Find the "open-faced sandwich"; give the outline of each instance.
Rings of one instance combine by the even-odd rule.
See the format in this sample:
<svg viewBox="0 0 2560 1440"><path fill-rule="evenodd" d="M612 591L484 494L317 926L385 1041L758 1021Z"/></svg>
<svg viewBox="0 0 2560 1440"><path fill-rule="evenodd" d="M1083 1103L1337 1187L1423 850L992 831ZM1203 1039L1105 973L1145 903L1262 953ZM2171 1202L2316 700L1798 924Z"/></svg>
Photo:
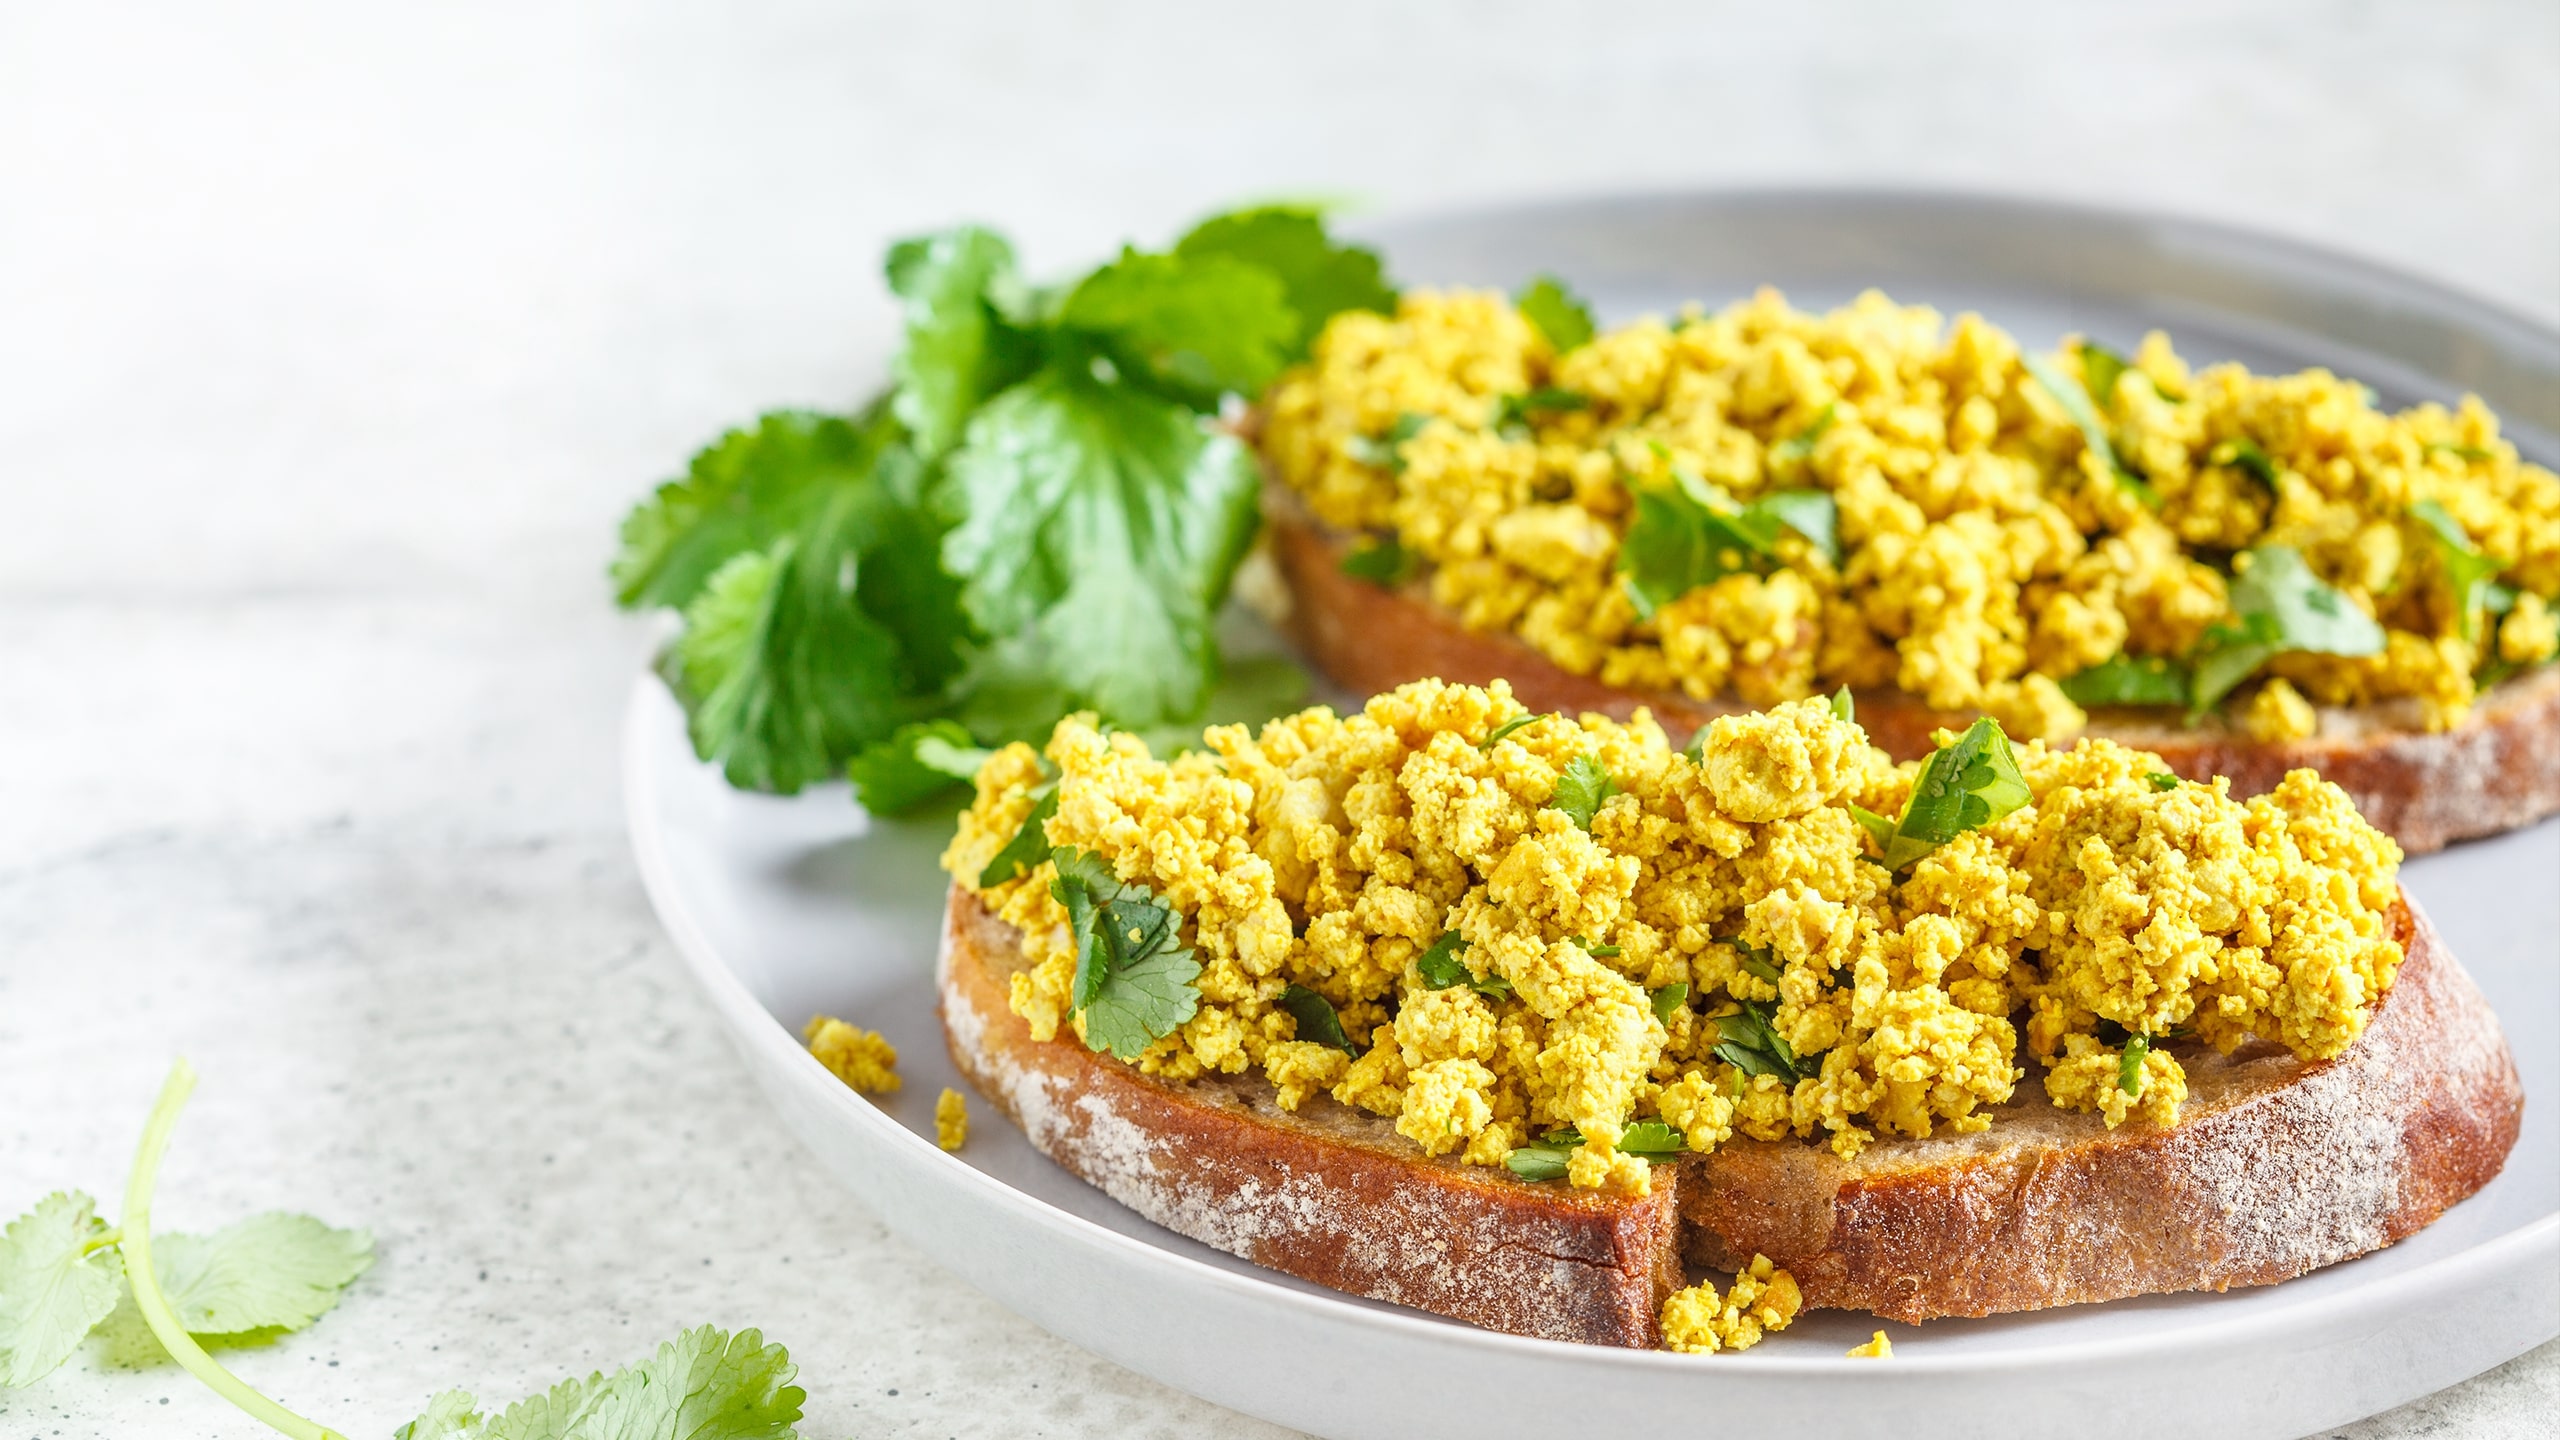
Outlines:
<svg viewBox="0 0 2560 1440"><path fill-rule="evenodd" d="M1566 718L1522 707L1507 690L1423 680L1378 696L1347 718L1326 710L1207 731L1204 747L1161 761L1136 737L1069 716L1041 750L1015 743L986 759L945 861L953 877L939 983L946 1038L959 1067L1052 1158L1168 1228L1311 1281L1517 1333L1613 1345L1737 1348L1812 1306L1920 1320L2277 1281L2393 1243L2491 1179L2517 1136L2522 1094L2496 1019L2394 879L2401 852L2332 783L2298 770L2248 800L2110 741L2012 746L1989 717L1901 764L1870 744L1845 694L1716 718L1680 751L1649 716ZM1682 1284L1688 1262L1737 1273L1728 1290Z"/></svg>
<svg viewBox="0 0 2560 1440"><path fill-rule="evenodd" d="M2270 792L2293 768L2316 768L2411 852L2518 826L2560 810L2559 476L2520 458L2479 403L2384 412L2364 387L2320 371L2266 378L2227 364L2191 371L2156 333L2129 358L2083 341L2042 359L1981 318L1900 307L1873 293L1827 316L1796 312L1775 295L1601 334L1558 288L1542 281L1515 304L1496 294L1407 292L1392 312L1341 313L1255 412L1275 552L1288 585L1287 624L1316 665L1359 694L1426 677L1509 682L1531 707L1628 715L1640 703L1678 731L1729 711L1852 687L1874 740L1901 759L1926 753L1932 732L1989 712L2017 739L2102 736L2142 747L2188 778L2227 777L2240 796Z"/></svg>

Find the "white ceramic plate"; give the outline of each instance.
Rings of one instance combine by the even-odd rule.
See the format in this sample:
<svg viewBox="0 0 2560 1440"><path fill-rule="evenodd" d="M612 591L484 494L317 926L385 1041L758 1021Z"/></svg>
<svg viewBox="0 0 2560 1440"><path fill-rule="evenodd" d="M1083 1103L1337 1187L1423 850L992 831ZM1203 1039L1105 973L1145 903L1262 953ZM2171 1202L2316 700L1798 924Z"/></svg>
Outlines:
<svg viewBox="0 0 2560 1440"><path fill-rule="evenodd" d="M787 800L735 793L691 756L675 702L644 676L629 707L624 741L628 821L651 900L773 1103L815 1156L905 1239L1041 1326L1138 1371L1238 1410L1332 1437L1554 1440L1568 1395L1574 1433L1871 1429L1887 1415L1898 1437L1977 1436L1986 1417L2102 1416L2157 1434L2289 1437L2378 1411L2476 1373L2560 1333L2560 821L2410 863L2403 877L2501 1013L2529 1093L2524 1134L2502 1176L2428 1229L2387 1251L2278 1286L2217 1296L2158 1297L1986 1321L1886 1324L1898 1351L1887 1363L1844 1358L1878 1323L1865 1316L1816 1312L1747 1354L1691 1357L1524 1340L1326 1291L1224 1255L1146 1222L1040 1157L982 1101L965 1152L946 1156L930 1143L932 1098L956 1080L934 1019L932 975L947 824L875 823L839 784ZM1801 304L1832 304L1871 284L1948 311L1976 307L2039 347L2072 327L2128 347L2150 325L2169 328L2190 360L2237 358L2263 368L2324 364L2373 384L2393 404L2478 390L2543 464L2560 423L2560 337L2477 302L2322 252L2187 222L2011 202L1840 192L1672 197L1531 208L1375 229L1405 283L1513 285L1541 268L1567 275L1615 317L1779 285ZM849 1092L803 1053L796 1028L820 1010L880 1028L898 1045L907 1088L880 1106Z"/></svg>

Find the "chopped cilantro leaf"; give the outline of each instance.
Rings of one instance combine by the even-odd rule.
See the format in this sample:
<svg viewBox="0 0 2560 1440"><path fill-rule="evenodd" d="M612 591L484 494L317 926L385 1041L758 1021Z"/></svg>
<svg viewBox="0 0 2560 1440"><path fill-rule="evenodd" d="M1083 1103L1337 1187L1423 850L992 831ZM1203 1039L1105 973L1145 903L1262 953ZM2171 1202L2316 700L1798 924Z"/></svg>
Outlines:
<svg viewBox="0 0 2560 1440"><path fill-rule="evenodd" d="M1574 412L1589 409L1590 399L1579 392L1553 387L1542 387L1522 394L1508 394L1497 397L1490 424L1495 430L1514 437L1524 435L1539 415Z"/></svg>
<svg viewBox="0 0 2560 1440"><path fill-rule="evenodd" d="M1620 788L1596 758L1586 753L1578 755L1568 762L1560 774L1549 803L1551 807L1561 810L1582 830L1589 832L1596 813Z"/></svg>
<svg viewBox="0 0 2560 1440"><path fill-rule="evenodd" d="M1774 961L1772 952L1766 947L1751 945L1737 937L1725 942L1735 951L1738 965L1748 973L1774 986L1780 983L1782 973Z"/></svg>
<svg viewBox="0 0 2560 1440"><path fill-rule="evenodd" d="M1413 412L1404 412L1385 434L1379 436L1355 435L1345 445L1346 452L1355 462L1401 475L1407 463L1402 453L1402 446L1420 434L1433 417Z"/></svg>
<svg viewBox="0 0 2560 1440"><path fill-rule="evenodd" d="M1711 1053L1749 1076L1772 1075L1791 1084L1800 1078L1796 1055L1787 1041L1773 1028L1774 1007L1766 1002L1744 1001L1737 1013L1714 1017L1718 1040Z"/></svg>
<svg viewBox="0 0 2560 1440"><path fill-rule="evenodd" d="M1045 823L1056 815L1058 804L1057 781L1053 779L1032 790L1035 804L1017 831L980 872L977 883L982 890L1015 879L1051 857L1051 846L1045 832Z"/></svg>
<svg viewBox="0 0 2560 1440"><path fill-rule="evenodd" d="M1580 935L1573 935L1566 937L1587 955L1596 958L1617 958L1623 954L1623 947L1613 944L1601 944Z"/></svg>
<svg viewBox="0 0 2560 1440"><path fill-rule="evenodd" d="M2495 459L2495 451L2485 447L2445 442L2428 442L2423 448L2425 454L2446 453L2469 462L2480 463Z"/></svg>
<svg viewBox="0 0 2560 1440"><path fill-rule="evenodd" d="M2236 621L2208 628L2192 655L2193 685L2189 702L2191 714L2209 709L2272 656L2289 651L2361 656L2377 653L2385 646L2382 629L2342 593L2320 582L2292 547L2266 544L2246 553L2229 588L2229 602Z"/></svg>
<svg viewBox="0 0 2560 1440"><path fill-rule="evenodd" d="M891 406L925 458L939 457L958 441L968 418L981 402L1029 372L1039 358L1036 337L1007 320L1006 312L1027 308L1027 291L1017 275L1010 243L991 231L971 225L893 244L884 264L889 287L902 303L906 343L891 364L898 383Z"/></svg>
<svg viewBox="0 0 2560 1440"><path fill-rule="evenodd" d="M902 727L885 740L864 747L851 759L847 771L863 809L876 816L905 816L963 797L977 770L992 753L976 746L970 733L954 720L938 719Z"/></svg>
<svg viewBox="0 0 2560 1440"><path fill-rule="evenodd" d="M1813 420L1795 434L1772 445L1767 457L1771 466L1804 464L1809 461L1819 440L1832 428L1837 419L1838 401L1827 403Z"/></svg>
<svg viewBox="0 0 2560 1440"><path fill-rule="evenodd" d="M1223 253L1149 254L1125 248L1119 259L1085 276L1067 295L1055 314L1056 326L1092 337L1120 371L1196 408L1211 409L1225 392L1258 395L1296 352L1301 320L1288 302L1287 285L1270 270Z"/></svg>
<svg viewBox="0 0 2560 1440"><path fill-rule="evenodd" d="M1843 684L1830 698L1830 709L1835 718L1844 723L1855 723L1856 710L1853 693L1847 685Z"/></svg>
<svg viewBox="0 0 2560 1440"><path fill-rule="evenodd" d="M2137 657L2120 654L2062 680L2060 687L2067 698L2082 706L2183 705L2188 701L2192 680L2183 666L2162 657Z"/></svg>
<svg viewBox="0 0 2560 1440"><path fill-rule="evenodd" d="M1292 982L1284 991L1279 1003L1296 1021L1296 1038L1320 1043L1350 1054L1359 1053L1344 1032L1337 1012L1331 1003L1314 990Z"/></svg>
<svg viewBox="0 0 2560 1440"><path fill-rule="evenodd" d="M2175 790L2182 782L2181 777L2167 772L2151 772L2148 777L2148 782L2155 791L2164 792Z"/></svg>
<svg viewBox="0 0 2560 1440"><path fill-rule="evenodd" d="M2242 470L2272 492L2278 488L2278 473L2272 458L2253 438L2243 437L2216 446L2209 457L2213 463Z"/></svg>
<svg viewBox="0 0 2560 1440"><path fill-rule="evenodd" d="M1736 571L1774 569L1777 542L1784 530L1795 530L1836 562L1836 502L1825 492L1810 490L1775 491L1745 505L1681 467L1674 466L1671 485L1635 488L1636 513L1620 546L1618 561L1630 600L1646 620L1683 595Z"/></svg>
<svg viewBox="0 0 2560 1440"><path fill-rule="evenodd" d="M1404 547L1395 536L1378 538L1346 554L1340 562L1341 573L1388 588L1398 587L1412 580L1421 567L1419 558Z"/></svg>
<svg viewBox="0 0 2560 1440"><path fill-rule="evenodd" d="M1877 833L1881 818L1857 811L1860 822L1879 840L1885 869L1899 872L1959 834L1986 826L2024 806L2033 798L1998 721L1986 716L1976 720L1963 735L1938 748L1923 762L1901 816L1886 833Z"/></svg>
<svg viewBox="0 0 2560 1440"><path fill-rule="evenodd" d="M1561 355L1591 341L1597 329L1589 307L1553 275L1540 274L1518 293L1514 301L1521 314L1541 333L1556 354Z"/></svg>
<svg viewBox="0 0 2560 1440"><path fill-rule="evenodd" d="M1319 210L1308 206L1266 205L1223 214L1204 221L1176 243L1174 254L1189 259L1216 255L1260 267L1278 278L1298 329L1287 357L1300 358L1333 315L1349 309L1393 313L1398 295L1385 279L1381 259L1374 250L1335 241L1328 233Z"/></svg>
<svg viewBox="0 0 2560 1440"><path fill-rule="evenodd" d="M1197 1009L1199 963L1179 939L1180 916L1144 885L1117 880L1109 863L1088 851L1063 846L1052 854L1056 874L1051 893L1067 911L1078 954L1070 996L1085 1020L1087 1047L1128 1061L1193 1016Z"/></svg>
<svg viewBox="0 0 2560 1440"><path fill-rule="evenodd" d="M1746 514L1756 509L1774 518L1806 539L1834 565L1839 562L1840 552L1837 537L1837 503L1829 493L1811 489L1791 489L1771 492L1755 498L1745 509Z"/></svg>
<svg viewBox="0 0 2560 1440"><path fill-rule="evenodd" d="M1462 984L1493 1000L1508 999L1515 993L1508 979L1498 975L1477 975L1457 957L1470 945L1457 931L1445 932L1416 959L1417 970L1427 990L1439 990Z"/></svg>
<svg viewBox="0 0 2560 1440"><path fill-rule="evenodd" d="M1657 1020L1668 1028L1672 1017L1686 1002L1690 988L1687 981L1677 981L1650 992L1649 998L1650 1007Z"/></svg>
<svg viewBox="0 0 2560 1440"><path fill-rule="evenodd" d="M26 1386L54 1370L70 1356L93 1327L116 1307L119 1284L115 1257L99 1253L108 1228L94 1213L94 1200L79 1192L58 1192L44 1198L0 1233L0 1389Z"/></svg>
<svg viewBox="0 0 2560 1440"><path fill-rule="evenodd" d="M1477 744L1477 749L1489 751L1494 745L1521 729L1540 720L1562 717L1550 712L1525 712L1505 720Z"/></svg>
<svg viewBox="0 0 2560 1440"><path fill-rule="evenodd" d="M1565 1127L1547 1132L1537 1144L1515 1148L1506 1160L1507 1168L1524 1180L1544 1182L1565 1177L1572 1152L1588 1142L1577 1128ZM1685 1136L1659 1120L1634 1122L1623 1127L1615 1149L1656 1164L1676 1160L1686 1149Z"/></svg>
<svg viewBox="0 0 2560 1440"><path fill-rule="evenodd" d="M1541 1182L1563 1178L1568 1172L1570 1148L1546 1144L1537 1144L1514 1148L1505 1159L1505 1166L1524 1181Z"/></svg>
<svg viewBox="0 0 2560 1440"><path fill-rule="evenodd" d="M2082 436L2085 446L2097 456L2105 470L2150 508L2157 510L2161 504L2158 494L2121 462L2105 427L2082 387L2043 358L2029 353L2021 353L2021 361L2035 381L2055 399Z"/></svg>
<svg viewBox="0 0 2560 1440"><path fill-rule="evenodd" d="M2467 641L2478 639L2482 615L2489 607L2495 577L2506 564L2474 547L2460 522L2435 499L2423 499L2409 506L2409 514L2427 530L2446 588L2458 608L2461 636ZM2511 590L2506 605L2512 606Z"/></svg>
<svg viewBox="0 0 2560 1440"><path fill-rule="evenodd" d="M1017 638L1015 683L1037 676L1117 722L1133 726L1189 716L1207 702L1219 668L1211 622L1257 523L1258 470L1239 440L1211 432L1181 406L1068 369L1053 368L1000 394L979 410L949 464L948 502L959 518L943 544L942 559L961 584L967 609L986 633Z"/></svg>
<svg viewBox="0 0 2560 1440"><path fill-rule="evenodd" d="M2100 409L2112 407L2118 383L2123 374L2132 367L2125 357L2103 345L2084 340L2077 347L2089 394Z"/></svg>
<svg viewBox="0 0 2560 1440"><path fill-rule="evenodd" d="M2150 1042L2146 1035L2134 1033L2125 1040L2119 1064L2119 1088L2128 1096L2139 1097L2142 1092L2145 1079L2145 1059L2149 1051Z"/></svg>

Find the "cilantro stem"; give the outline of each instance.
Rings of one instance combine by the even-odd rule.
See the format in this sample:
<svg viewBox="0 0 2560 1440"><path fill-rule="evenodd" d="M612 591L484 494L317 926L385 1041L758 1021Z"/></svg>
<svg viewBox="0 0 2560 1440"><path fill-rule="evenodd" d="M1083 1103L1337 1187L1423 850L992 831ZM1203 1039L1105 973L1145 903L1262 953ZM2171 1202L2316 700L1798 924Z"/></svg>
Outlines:
<svg viewBox="0 0 2560 1440"><path fill-rule="evenodd" d="M118 1228L111 1227L83 1241L79 1254L84 1257L97 1251L116 1246L121 1242L122 1233Z"/></svg>
<svg viewBox="0 0 2560 1440"><path fill-rule="evenodd" d="M157 1280L151 1259L149 1211L158 1165L179 1114L194 1087L195 1075L187 1059L176 1058L146 1124L129 1178L123 1209L121 1249L136 1304L155 1336L175 1360L216 1393L252 1417L294 1440L347 1440L343 1435L295 1414L251 1388L212 1359L179 1324Z"/></svg>

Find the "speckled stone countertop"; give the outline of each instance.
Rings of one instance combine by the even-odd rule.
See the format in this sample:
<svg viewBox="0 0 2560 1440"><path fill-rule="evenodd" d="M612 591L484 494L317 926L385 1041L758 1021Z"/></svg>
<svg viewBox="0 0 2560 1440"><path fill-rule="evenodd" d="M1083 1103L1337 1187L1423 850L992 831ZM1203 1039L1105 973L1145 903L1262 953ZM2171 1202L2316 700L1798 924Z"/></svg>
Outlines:
<svg viewBox="0 0 2560 1440"><path fill-rule="evenodd" d="M800 1361L813 1436L1255 1436L1281 1433L1159 1387L1035 1330L906 1249L805 1163L729 1054L642 900L620 829L614 748L620 704L647 636L607 606L600 571L619 510L717 429L776 403L842 404L877 377L892 318L874 264L887 237L972 216L1013 230L1035 268L1060 266L1245 195L1342 194L1385 205L1730 182L1890 180L2158 206L2265 226L2400 263L2550 321L2560 309L2560 10L2547 4L1962 8L1622 6L1568 31L1555 6L1325 3L1212 10L1196 5L580 5L15 7L0 19L0 779L0 1211L68 1185L111 1199L169 1054L187 1051L204 1076L163 1178L162 1224L198 1228L279 1204L376 1231L380 1261L314 1331L231 1357L245 1377L355 1436L383 1436L446 1385L504 1398L632 1357L687 1323L762 1324ZM266 1434L169 1367L123 1369L93 1343L59 1374L0 1400L4 1438ZM2560 1348L2551 1347L2342 1435L2541 1435L2560 1399Z"/></svg>

